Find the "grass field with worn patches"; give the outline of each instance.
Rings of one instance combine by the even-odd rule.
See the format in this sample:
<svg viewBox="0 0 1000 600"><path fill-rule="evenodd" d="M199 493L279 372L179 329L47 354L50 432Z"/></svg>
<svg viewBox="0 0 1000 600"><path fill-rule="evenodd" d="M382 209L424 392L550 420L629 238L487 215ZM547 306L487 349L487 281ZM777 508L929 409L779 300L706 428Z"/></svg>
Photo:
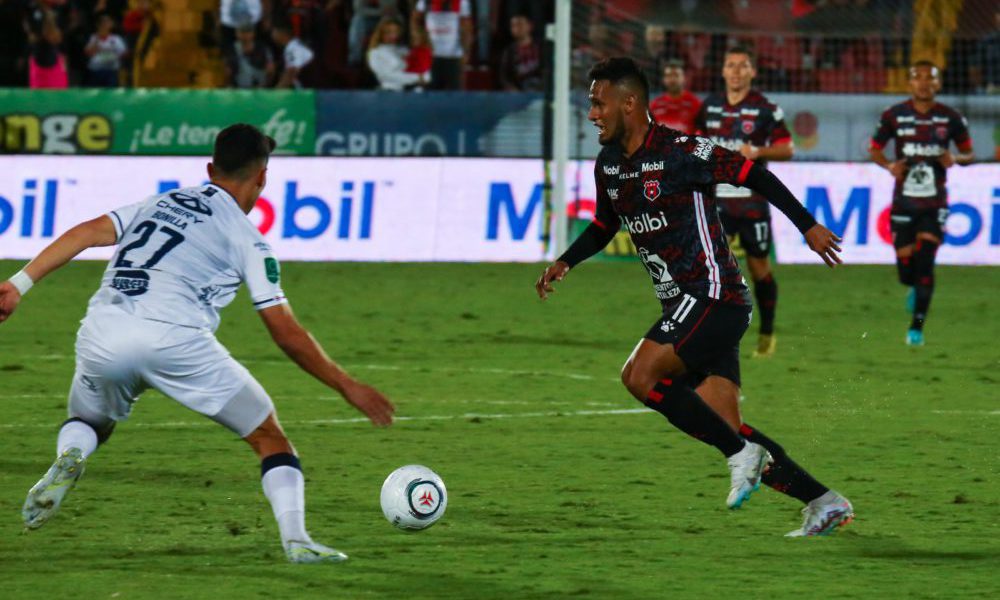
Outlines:
<svg viewBox="0 0 1000 600"><path fill-rule="evenodd" d="M88 462L88 470L58 516L40 530L23 534L19 512L25 493L50 464L73 365L73 336L104 265L80 261L36 285L12 320L0 326L0 374L5 408L0 430L0 598L506 598L909 598L1000 597L1000 486L997 482L1000 362L1000 323L995 315L1000 269L941 267L924 348L906 348L903 294L890 267L779 267L778 349L774 359L749 360L753 328L744 345L745 417L780 442L816 476L853 500L858 519L838 535L820 539L786 539L782 535L800 524L798 502L764 489L739 512L725 510L728 470L717 452L676 432L663 418L630 400L617 379L620 366L659 312L646 276L635 264L587 264L574 271L546 304L532 295L538 265L285 264L284 286L300 319L341 363L394 398L401 418L391 429L374 430L330 391L301 372L274 347L243 294L224 314L219 337L270 391L307 474L308 525L314 537L351 555L344 565L286 565L253 453L230 433L154 392L143 395L131 417ZM379 487L390 470L407 463L424 463L441 474L449 489L449 507L441 522L418 535L397 532L383 519L378 504ZM14 272L19 264L0 261L0 273Z"/></svg>

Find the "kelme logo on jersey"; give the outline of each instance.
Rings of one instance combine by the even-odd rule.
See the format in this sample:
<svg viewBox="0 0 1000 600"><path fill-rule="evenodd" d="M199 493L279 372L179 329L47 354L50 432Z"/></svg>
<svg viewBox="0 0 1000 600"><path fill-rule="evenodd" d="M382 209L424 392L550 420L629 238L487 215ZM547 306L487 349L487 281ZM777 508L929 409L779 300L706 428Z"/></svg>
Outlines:
<svg viewBox="0 0 1000 600"><path fill-rule="evenodd" d="M280 272L279 265L276 259L272 257L266 257L264 261L266 277L272 283L278 283L280 276Z"/></svg>
<svg viewBox="0 0 1000 600"><path fill-rule="evenodd" d="M664 213L661 210L658 215L652 216L648 214L643 214L638 217L621 216L621 221L628 231L633 234L643 234L648 233L662 229L667 226L667 220Z"/></svg>
<svg viewBox="0 0 1000 600"><path fill-rule="evenodd" d="M644 197L651 202L655 201L660 195L660 180L648 180L643 182L644 186Z"/></svg>
<svg viewBox="0 0 1000 600"><path fill-rule="evenodd" d="M120 270L115 273L110 286L120 291L124 294L130 296L138 296L147 292L149 287L149 276L146 272L139 270Z"/></svg>

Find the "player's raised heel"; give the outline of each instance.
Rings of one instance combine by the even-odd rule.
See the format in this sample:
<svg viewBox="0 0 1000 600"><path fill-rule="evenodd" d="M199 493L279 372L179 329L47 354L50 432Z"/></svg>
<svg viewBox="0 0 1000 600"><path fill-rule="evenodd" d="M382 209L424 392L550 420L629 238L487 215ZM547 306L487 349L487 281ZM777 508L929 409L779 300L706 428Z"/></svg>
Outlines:
<svg viewBox="0 0 1000 600"><path fill-rule="evenodd" d="M289 562L306 564L317 563L339 563L347 560L348 556L340 551L334 549L312 541L293 541L285 543L285 551Z"/></svg>
<svg viewBox="0 0 1000 600"><path fill-rule="evenodd" d="M776 348L776 335L772 333L773 334L760 334L758 341L757 347L752 355L755 358L759 358L770 357L774 355Z"/></svg>
<svg viewBox="0 0 1000 600"><path fill-rule="evenodd" d="M806 537L827 535L848 524L855 518L852 504L845 497L834 491L830 490L825 494L809 503L802 510L804 520L801 528L788 533L785 537Z"/></svg>
<svg viewBox="0 0 1000 600"><path fill-rule="evenodd" d="M923 331L915 329L911 329L907 331L906 342L907 346L923 346L924 342Z"/></svg>
<svg viewBox="0 0 1000 600"><path fill-rule="evenodd" d="M761 474L768 463L772 461L770 454L761 446L751 442L747 442L743 450L727 459L731 472L731 488L726 501L727 507L734 510L740 508L753 492L759 489Z"/></svg>
<svg viewBox="0 0 1000 600"><path fill-rule="evenodd" d="M37 529L55 515L66 495L75 485L84 472L84 460L81 449L71 448L61 454L46 473L29 491L22 510L22 516L26 529Z"/></svg>

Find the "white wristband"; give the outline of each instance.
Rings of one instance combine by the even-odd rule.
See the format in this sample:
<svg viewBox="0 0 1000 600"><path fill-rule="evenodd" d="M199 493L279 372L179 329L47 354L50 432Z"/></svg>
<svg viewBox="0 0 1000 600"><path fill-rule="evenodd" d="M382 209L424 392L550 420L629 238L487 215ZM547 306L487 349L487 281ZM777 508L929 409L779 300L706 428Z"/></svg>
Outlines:
<svg viewBox="0 0 1000 600"><path fill-rule="evenodd" d="M30 290L34 283L30 276L22 270L10 277L9 280L14 287L18 289L19 293L23 296Z"/></svg>

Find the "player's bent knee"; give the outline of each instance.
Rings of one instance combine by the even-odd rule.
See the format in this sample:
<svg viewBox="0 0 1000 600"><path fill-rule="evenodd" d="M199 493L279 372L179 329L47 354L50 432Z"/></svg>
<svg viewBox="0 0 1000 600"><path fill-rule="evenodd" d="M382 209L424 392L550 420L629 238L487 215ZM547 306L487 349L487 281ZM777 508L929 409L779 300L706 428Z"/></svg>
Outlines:
<svg viewBox="0 0 1000 600"><path fill-rule="evenodd" d="M645 402L648 395L657 381L656 377L633 367L627 367L623 370L622 377L622 382L631 395L641 402Z"/></svg>
<svg viewBox="0 0 1000 600"><path fill-rule="evenodd" d="M295 454L294 448L278 422L275 414L272 412L260 425L244 437L261 459L276 454Z"/></svg>

